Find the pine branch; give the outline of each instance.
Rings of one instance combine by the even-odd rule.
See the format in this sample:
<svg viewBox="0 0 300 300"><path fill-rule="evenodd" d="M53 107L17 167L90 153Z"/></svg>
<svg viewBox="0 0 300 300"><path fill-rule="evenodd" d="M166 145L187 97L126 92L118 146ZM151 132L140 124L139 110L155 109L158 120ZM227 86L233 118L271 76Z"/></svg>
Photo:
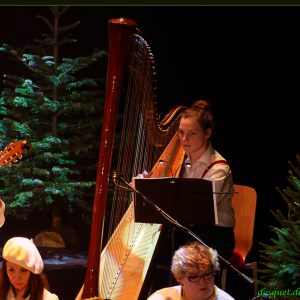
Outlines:
<svg viewBox="0 0 300 300"><path fill-rule="evenodd" d="M276 218L283 228L285 228L288 226L285 223L286 219L285 218L281 212L282 211L277 210L277 214L272 210L269 211L273 214L273 216Z"/></svg>
<svg viewBox="0 0 300 300"><path fill-rule="evenodd" d="M58 34L61 34L79 25L80 23L80 21L78 21L74 23L63 27L59 27L58 30Z"/></svg>
<svg viewBox="0 0 300 300"><path fill-rule="evenodd" d="M5 74L4 75L5 78L9 78L17 81L20 83L24 83L25 81L25 79L17 76Z"/></svg>
<svg viewBox="0 0 300 300"><path fill-rule="evenodd" d="M47 34L43 33L45 34L42 34L42 36L46 37L46 40L51 40L52 39L53 41L53 35Z"/></svg>
<svg viewBox="0 0 300 300"><path fill-rule="evenodd" d="M271 262L275 263L276 262L269 257L263 256L265 255L260 255L260 257L270 262ZM259 262L262 264L267 265L268 263L263 262Z"/></svg>
<svg viewBox="0 0 300 300"><path fill-rule="evenodd" d="M43 40L35 39L35 41L41 44L47 45L48 46L52 46L54 43L53 39L47 39Z"/></svg>
<svg viewBox="0 0 300 300"><path fill-rule="evenodd" d="M283 192L277 187L276 188L277 190L280 194L284 200L285 200L289 207L292 207L290 208L294 211L292 212L297 212L297 209L293 203L294 202L291 202Z"/></svg>
<svg viewBox="0 0 300 300"><path fill-rule="evenodd" d="M300 263L300 258L299 260L290 258L291 257L286 256L282 256L282 259L284 259L288 261L293 262L299 265ZM289 268L291 268L290 265Z"/></svg>
<svg viewBox="0 0 300 300"><path fill-rule="evenodd" d="M287 188L283 190L285 194L293 199L293 201L298 202L300 201L300 192L293 191L290 187L287 187Z"/></svg>
<svg viewBox="0 0 300 300"><path fill-rule="evenodd" d="M71 6L65 6L58 14L59 17L63 15L70 7Z"/></svg>
<svg viewBox="0 0 300 300"><path fill-rule="evenodd" d="M300 249L299 245L298 245L293 241L292 240L292 244L295 252L300 253Z"/></svg>
<svg viewBox="0 0 300 300"><path fill-rule="evenodd" d="M289 161L288 160L288 164L290 164L290 165L296 173L299 178L300 178L300 174L298 166L297 168ZM299 153L296 157L296 159L298 155L299 157Z"/></svg>
<svg viewBox="0 0 300 300"><path fill-rule="evenodd" d="M52 124L50 123L40 121L42 122L39 123L52 126Z"/></svg>
<svg viewBox="0 0 300 300"><path fill-rule="evenodd" d="M274 227L272 231L276 232L277 233L279 238L282 239L283 243L284 244L286 248L285 248L286 250L289 246L289 243L285 241L283 237L282 238L281 234L298 244L300 244L300 241L293 237L288 233L284 232L283 229L279 229Z"/></svg>
<svg viewBox="0 0 300 300"><path fill-rule="evenodd" d="M289 182L299 191L300 191L300 183L297 177L293 176L293 175L292 171L289 171L290 176L288 178Z"/></svg>
<svg viewBox="0 0 300 300"><path fill-rule="evenodd" d="M294 230L298 236L298 237L300 241L300 232L296 225L295 224L291 217L290 208L289 206L289 213L288 215L290 222L292 225L294 229ZM293 242L296 244L296 243L294 240Z"/></svg>
<svg viewBox="0 0 300 300"><path fill-rule="evenodd" d="M51 31L53 34L54 32L54 27L52 23L46 18L42 16L38 15L37 18L39 18L43 20Z"/></svg>
<svg viewBox="0 0 300 300"><path fill-rule="evenodd" d="M4 51L8 53L12 57L19 61L20 61L28 68L32 71L35 72L41 73L41 71L39 71L32 67L28 64L21 58L16 50L12 47L7 44L3 44L3 47L0 48L0 51Z"/></svg>
<svg viewBox="0 0 300 300"><path fill-rule="evenodd" d="M78 40L74 39L63 39L59 41L58 44L61 45L65 43L74 43Z"/></svg>
<svg viewBox="0 0 300 300"><path fill-rule="evenodd" d="M3 80L3 82L4 84L13 88L15 88L17 84L17 83L11 81L5 80Z"/></svg>
<svg viewBox="0 0 300 300"><path fill-rule="evenodd" d="M49 6L49 7L52 12L55 18L56 17L58 16L58 12L59 8L58 6Z"/></svg>

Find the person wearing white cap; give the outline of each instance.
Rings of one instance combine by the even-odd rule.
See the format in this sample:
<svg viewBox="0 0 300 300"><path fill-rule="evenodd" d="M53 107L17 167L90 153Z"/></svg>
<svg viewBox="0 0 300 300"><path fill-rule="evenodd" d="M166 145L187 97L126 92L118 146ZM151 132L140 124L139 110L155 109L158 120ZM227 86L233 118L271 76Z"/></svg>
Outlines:
<svg viewBox="0 0 300 300"><path fill-rule="evenodd" d="M0 226L1 228L4 223L5 219L4 215L5 209L5 205L1 199L0 200Z"/></svg>
<svg viewBox="0 0 300 300"><path fill-rule="evenodd" d="M0 300L59 300L56 295L49 292L49 286L48 281L44 273L42 273L44 266L41 256L33 241L23 237L14 237L6 242L5 246L4 246L2 255L3 257L2 266L0 274Z"/></svg>

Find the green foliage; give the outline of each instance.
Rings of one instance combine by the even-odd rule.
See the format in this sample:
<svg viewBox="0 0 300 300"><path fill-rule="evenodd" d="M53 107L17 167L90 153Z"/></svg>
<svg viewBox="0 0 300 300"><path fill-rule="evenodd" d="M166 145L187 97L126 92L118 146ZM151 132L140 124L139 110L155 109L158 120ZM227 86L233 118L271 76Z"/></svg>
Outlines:
<svg viewBox="0 0 300 300"><path fill-rule="evenodd" d="M58 50L61 45L77 42L69 36L61 35L79 24L78 22L62 27L58 27L58 32L54 31L54 24L45 17L37 16L46 23L51 32L43 35L45 40L36 40L39 45L27 46L23 49L4 44L0 51L6 52L12 59L20 62L20 67L24 66L32 71L32 76L28 78L5 74L4 83L8 86L2 92L0 98L0 114L4 117L0 121L0 150L4 149L10 142L26 138L33 149L31 153L25 153L23 159L17 164L0 168L0 181L5 183L0 192L1 198L6 202L6 209L9 214L19 219L26 219L31 212L37 209L46 210L54 204L61 208L62 212L72 213L79 209L85 221L89 220L92 209L98 158L102 117L105 91L99 87L106 79L82 78L78 72L96 62L98 58L107 57L107 52L96 49L89 57L65 58L60 59ZM51 7L55 22L66 12L68 8Z"/></svg>
<svg viewBox="0 0 300 300"><path fill-rule="evenodd" d="M261 262L261 264L266 266L266 269L260 270L258 271L264 275L260 276L260 281L258 282L268 290L277 290L277 291L290 289L292 291L296 290L300 284L300 211L299 207L300 203L300 175L299 168L294 166L291 162L289 162L294 172L290 171L288 179L291 184L294 188L294 190L288 187L282 191L277 187L278 191L288 206L289 211L287 218L278 210L276 213L272 211L272 213L281 225L281 228L273 227L271 225L271 230L277 234L277 239L270 239L274 244L270 246L262 243L259 243L265 248L259 252L264 253L265 254L260 256L267 262ZM281 295L278 293L275 299L300 299L300 295ZM298 163L300 163L300 155L296 156Z"/></svg>

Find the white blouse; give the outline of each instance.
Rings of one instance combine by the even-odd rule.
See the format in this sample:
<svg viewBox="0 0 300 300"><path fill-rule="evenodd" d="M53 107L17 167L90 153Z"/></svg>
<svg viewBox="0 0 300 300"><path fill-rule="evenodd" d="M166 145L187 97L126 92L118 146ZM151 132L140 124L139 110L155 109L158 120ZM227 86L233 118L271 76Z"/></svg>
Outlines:
<svg viewBox="0 0 300 300"><path fill-rule="evenodd" d="M215 185L215 192L228 193L230 194L216 194L217 209L218 219L218 225L226 227L233 227L234 229L235 224L234 211L232 207L231 200L234 190L232 175L230 167L226 164L218 163L211 167L211 169L205 174L204 179L207 178L214 179ZM201 178L207 167L211 165L214 162L220 160L225 160L217 151L213 149L211 143L205 152L190 168L186 166L182 177L185 178ZM184 163L190 163L189 153L187 158Z"/></svg>
<svg viewBox="0 0 300 300"><path fill-rule="evenodd" d="M148 300L184 300L184 298L186 298L181 296L181 286L172 286L174 287L165 288L157 291L148 298ZM214 290L212 295L208 298L211 300L235 300L231 296L224 291L214 286Z"/></svg>
<svg viewBox="0 0 300 300"><path fill-rule="evenodd" d="M59 300L59 299L56 295L51 293L45 289L44 288L44 292L42 300ZM12 288L10 288L10 292L9 290L7 297L7 300L15 300L15 298ZM30 300L30 295L25 299L23 300Z"/></svg>

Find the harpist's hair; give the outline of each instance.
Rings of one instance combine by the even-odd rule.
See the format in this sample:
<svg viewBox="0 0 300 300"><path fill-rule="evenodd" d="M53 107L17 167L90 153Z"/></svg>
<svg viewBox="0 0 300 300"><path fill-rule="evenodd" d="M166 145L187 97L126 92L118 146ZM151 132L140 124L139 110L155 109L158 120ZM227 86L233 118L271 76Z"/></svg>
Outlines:
<svg viewBox="0 0 300 300"><path fill-rule="evenodd" d="M194 118L197 120L201 127L204 133L208 130L206 129L211 128L213 133L214 125L214 119L212 113L210 103L205 100L198 100L193 102L192 106L184 112L183 113L181 118Z"/></svg>

